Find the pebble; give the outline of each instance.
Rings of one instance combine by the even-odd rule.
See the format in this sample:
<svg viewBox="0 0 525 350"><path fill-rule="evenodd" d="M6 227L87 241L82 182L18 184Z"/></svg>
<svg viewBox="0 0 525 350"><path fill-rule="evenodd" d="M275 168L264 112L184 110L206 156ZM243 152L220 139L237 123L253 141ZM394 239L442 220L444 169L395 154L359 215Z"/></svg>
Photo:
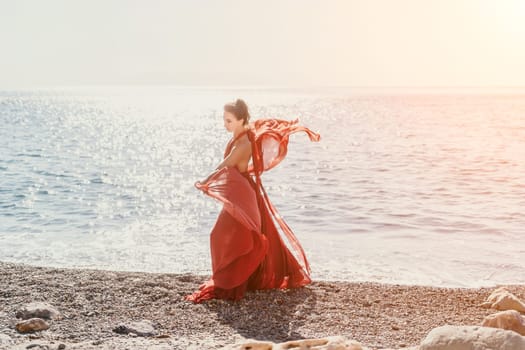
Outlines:
<svg viewBox="0 0 525 350"><path fill-rule="evenodd" d="M26 349L37 350L48 350L50 349L48 345L32 344L26 346Z"/></svg>
<svg viewBox="0 0 525 350"><path fill-rule="evenodd" d="M131 336L139 336L143 337L154 336L158 334L154 327L152 322L148 320L142 320L142 321L126 323L122 323L113 329L114 333L124 334L128 334Z"/></svg>

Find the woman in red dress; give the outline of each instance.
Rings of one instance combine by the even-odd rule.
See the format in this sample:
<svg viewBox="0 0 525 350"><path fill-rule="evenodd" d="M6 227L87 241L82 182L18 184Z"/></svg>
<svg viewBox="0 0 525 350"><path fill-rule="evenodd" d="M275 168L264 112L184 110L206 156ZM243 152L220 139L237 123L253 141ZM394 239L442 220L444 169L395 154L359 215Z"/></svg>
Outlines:
<svg viewBox="0 0 525 350"><path fill-rule="evenodd" d="M261 173L276 166L286 155L289 135L299 131L306 131L311 141L318 141L320 136L306 128L299 126L297 120L291 121L272 119L264 119L249 123L250 117L246 103L239 99L224 106L224 127L234 134L224 153L224 159L206 179L195 184L198 189L223 203L223 208L210 235L212 270L213 276L185 299L198 303L212 298L235 300L241 299L247 290L301 287L311 282L309 265L302 248L296 237L271 203L261 182Z"/></svg>

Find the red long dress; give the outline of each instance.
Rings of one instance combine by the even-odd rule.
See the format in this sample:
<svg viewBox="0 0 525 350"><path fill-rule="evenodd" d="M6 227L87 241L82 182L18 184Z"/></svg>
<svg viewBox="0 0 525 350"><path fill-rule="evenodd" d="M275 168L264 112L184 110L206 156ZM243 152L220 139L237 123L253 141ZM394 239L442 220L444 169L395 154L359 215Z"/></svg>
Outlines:
<svg viewBox="0 0 525 350"><path fill-rule="evenodd" d="M192 294L185 298L196 303L215 298L235 300L241 299L247 290L282 288L297 288L310 283L310 268L303 249L294 234L271 203L261 182L260 176L262 172L272 168L282 161L286 155L289 135L301 131L306 132L312 141L318 141L321 136L304 127L299 126L297 120L290 121L273 119L261 119L251 124L249 129L237 137L247 134L252 146L252 161L246 172L241 172L235 167L223 167L205 183L197 183L196 187L208 195L223 203L223 207L213 228L210 237L212 269L213 276ZM236 139L230 141L225 150L224 157L229 154ZM288 241L289 249L284 239Z"/></svg>

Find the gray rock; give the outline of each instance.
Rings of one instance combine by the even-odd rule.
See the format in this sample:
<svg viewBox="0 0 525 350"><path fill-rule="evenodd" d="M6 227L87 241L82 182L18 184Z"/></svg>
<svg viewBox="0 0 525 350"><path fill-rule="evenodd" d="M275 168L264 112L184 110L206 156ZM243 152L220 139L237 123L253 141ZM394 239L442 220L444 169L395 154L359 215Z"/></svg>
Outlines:
<svg viewBox="0 0 525 350"><path fill-rule="evenodd" d="M157 332L154 327L152 322L148 320L143 320L138 322L122 323L113 329L114 332L121 334L129 334L131 333L135 335L144 337L157 335Z"/></svg>
<svg viewBox="0 0 525 350"><path fill-rule="evenodd" d="M34 343L26 346L25 349L38 350L50 350L50 347L47 345L43 345Z"/></svg>
<svg viewBox="0 0 525 350"><path fill-rule="evenodd" d="M56 319L60 317L60 313L51 305L47 303L39 302L34 302L27 304L23 307L16 313L16 317L24 319L35 318L52 319Z"/></svg>
<svg viewBox="0 0 525 350"><path fill-rule="evenodd" d="M512 331L494 328L473 326L452 326L448 325L433 329L420 344L420 350L514 350L525 350L525 337L522 336Z"/></svg>

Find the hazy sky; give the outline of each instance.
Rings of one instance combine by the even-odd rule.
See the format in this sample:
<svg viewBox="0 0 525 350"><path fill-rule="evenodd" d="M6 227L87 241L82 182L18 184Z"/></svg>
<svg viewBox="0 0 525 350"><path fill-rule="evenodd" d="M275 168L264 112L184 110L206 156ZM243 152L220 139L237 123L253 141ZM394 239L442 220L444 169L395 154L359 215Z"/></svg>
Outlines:
<svg viewBox="0 0 525 350"><path fill-rule="evenodd" d="M0 0L0 88L42 86L109 84L127 84L319 86L525 86L525 0L349 0L345 1L271 0L258 1L240 0L133 1L129 0Z"/></svg>

